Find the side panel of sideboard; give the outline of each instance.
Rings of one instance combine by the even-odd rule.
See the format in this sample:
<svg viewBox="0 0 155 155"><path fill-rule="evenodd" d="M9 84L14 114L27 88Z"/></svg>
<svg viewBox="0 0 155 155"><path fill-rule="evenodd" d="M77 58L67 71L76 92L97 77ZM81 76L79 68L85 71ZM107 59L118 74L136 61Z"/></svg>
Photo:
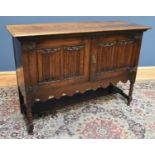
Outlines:
<svg viewBox="0 0 155 155"><path fill-rule="evenodd" d="M23 94L24 92L24 76L23 72L22 59L22 51L21 44L19 40L15 38L12 38L13 42L14 54L15 62L16 72L17 80L18 88L20 88L22 92Z"/></svg>
<svg viewBox="0 0 155 155"><path fill-rule="evenodd" d="M25 105L26 101L25 103L27 96L26 89L24 73L23 64L23 57L22 48L20 40L16 38L12 38L13 43L14 55L15 61L16 73L17 81L17 85L19 96L19 101L21 113L24 113L25 111L24 109Z"/></svg>

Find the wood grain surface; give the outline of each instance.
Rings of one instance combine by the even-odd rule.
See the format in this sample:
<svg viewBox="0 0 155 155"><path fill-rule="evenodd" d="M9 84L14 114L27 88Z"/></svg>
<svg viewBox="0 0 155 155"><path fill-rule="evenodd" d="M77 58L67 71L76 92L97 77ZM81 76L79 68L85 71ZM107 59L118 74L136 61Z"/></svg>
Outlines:
<svg viewBox="0 0 155 155"><path fill-rule="evenodd" d="M130 30L146 30L151 28L149 26L145 26L133 24L130 24L126 22L81 22L75 23L71 22L73 23L57 23L39 24L34 24L16 25L8 25L7 27L8 31L12 34L13 37L39 36L46 35L52 35L69 34L83 33L98 32L117 31Z"/></svg>

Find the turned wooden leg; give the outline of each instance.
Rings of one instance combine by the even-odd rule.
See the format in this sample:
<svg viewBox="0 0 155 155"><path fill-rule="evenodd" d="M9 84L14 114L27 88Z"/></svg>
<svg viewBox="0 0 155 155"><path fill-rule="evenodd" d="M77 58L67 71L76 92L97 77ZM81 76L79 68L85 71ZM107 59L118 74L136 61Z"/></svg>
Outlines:
<svg viewBox="0 0 155 155"><path fill-rule="evenodd" d="M27 114L27 118L28 132L29 134L33 134L33 130L34 128L33 123L33 119L32 110L30 105L27 105L26 110Z"/></svg>
<svg viewBox="0 0 155 155"><path fill-rule="evenodd" d="M19 96L20 110L21 114L24 114L25 112L25 110L24 99L21 92L19 88L18 87Z"/></svg>
<svg viewBox="0 0 155 155"><path fill-rule="evenodd" d="M127 105L131 105L130 104L132 100L132 95L134 84L134 82L130 80L130 86L128 98L128 102Z"/></svg>

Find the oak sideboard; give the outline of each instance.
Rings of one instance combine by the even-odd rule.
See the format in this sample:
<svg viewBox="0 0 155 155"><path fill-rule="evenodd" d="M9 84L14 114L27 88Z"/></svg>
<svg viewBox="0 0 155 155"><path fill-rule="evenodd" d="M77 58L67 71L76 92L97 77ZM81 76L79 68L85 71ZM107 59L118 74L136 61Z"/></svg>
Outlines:
<svg viewBox="0 0 155 155"><path fill-rule="evenodd" d="M28 125L28 133L33 134L33 122L32 105L36 102L43 102L53 98L59 98L66 95L71 96L77 93L83 93L91 89L95 90L100 87L107 88L108 86L110 93L117 92L124 96L127 100L127 104L130 105L132 97L133 86L135 82L136 75L141 45L143 32L151 28L150 27L122 22L83 22L79 23L60 23L38 24L16 25L8 25L7 28L12 35L13 41L16 70L17 79L21 112L23 113L23 109L25 106ZM121 89L116 86L119 81L124 82L130 81L129 94L125 94Z"/></svg>

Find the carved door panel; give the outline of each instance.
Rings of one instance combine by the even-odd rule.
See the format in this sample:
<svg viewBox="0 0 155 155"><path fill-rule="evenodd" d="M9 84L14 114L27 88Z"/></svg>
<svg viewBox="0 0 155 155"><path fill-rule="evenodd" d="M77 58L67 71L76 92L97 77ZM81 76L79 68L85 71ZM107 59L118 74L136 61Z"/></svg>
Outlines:
<svg viewBox="0 0 155 155"><path fill-rule="evenodd" d="M31 43L31 44L35 46L33 49L29 50L24 50L25 56L25 68L27 65L28 76L31 85L43 85L48 84L57 85L61 82L66 83L66 85L70 83L74 83L88 80L88 66L89 56L87 40L82 38L76 39L70 39L64 38L66 39L53 39L41 40L34 42L36 43ZM25 46L25 44L30 44L30 42L28 42L26 43L25 43L23 47Z"/></svg>
<svg viewBox="0 0 155 155"><path fill-rule="evenodd" d="M113 77L118 75L131 68L136 66L138 62L139 50L140 52L141 35L138 36L140 37L136 37L133 33L133 35L129 35L125 34L127 35L106 35L101 37L95 38L92 40L91 63L91 80L98 80Z"/></svg>

